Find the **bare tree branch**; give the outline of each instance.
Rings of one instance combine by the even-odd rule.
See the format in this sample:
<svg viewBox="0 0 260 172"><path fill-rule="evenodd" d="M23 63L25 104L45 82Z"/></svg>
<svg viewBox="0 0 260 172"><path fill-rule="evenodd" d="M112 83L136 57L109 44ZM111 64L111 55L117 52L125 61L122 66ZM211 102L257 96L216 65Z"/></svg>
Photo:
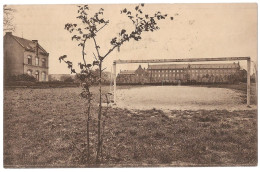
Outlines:
<svg viewBox="0 0 260 172"><path fill-rule="evenodd" d="M13 18L14 20L13 13L17 10L15 10L12 8L10 8L5 5L4 4L4 9L3 13L4 11L3 23L4 31L15 31L15 27L13 23Z"/></svg>
<svg viewBox="0 0 260 172"><path fill-rule="evenodd" d="M95 46L98 56L99 60L102 61L103 60L101 56L100 57L99 48L101 47L98 46L94 35L92 38L94 42Z"/></svg>

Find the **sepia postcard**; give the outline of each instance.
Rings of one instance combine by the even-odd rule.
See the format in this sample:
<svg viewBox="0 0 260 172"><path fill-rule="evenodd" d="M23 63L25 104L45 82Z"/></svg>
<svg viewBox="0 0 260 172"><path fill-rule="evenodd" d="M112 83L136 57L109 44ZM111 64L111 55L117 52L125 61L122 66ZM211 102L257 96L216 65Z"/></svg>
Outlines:
<svg viewBox="0 0 260 172"><path fill-rule="evenodd" d="M105 4L35 5L3 5L3 80L4 84L3 97L3 141L4 147L3 154L4 168L59 168L72 167L79 168L102 167L205 167L258 166L257 107L257 66L258 62L257 51L258 24L257 19L258 8L256 3L245 3L185 4L141 3L139 4Z"/></svg>

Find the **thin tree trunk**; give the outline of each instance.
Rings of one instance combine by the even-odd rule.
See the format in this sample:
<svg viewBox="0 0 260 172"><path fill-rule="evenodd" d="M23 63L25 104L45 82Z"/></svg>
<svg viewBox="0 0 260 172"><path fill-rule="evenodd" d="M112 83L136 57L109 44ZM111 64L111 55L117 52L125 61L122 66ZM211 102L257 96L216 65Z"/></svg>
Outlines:
<svg viewBox="0 0 260 172"><path fill-rule="evenodd" d="M106 97L106 101L107 105L105 113L103 115L103 120L102 125L103 129L102 127L101 142L101 152L100 150L101 158L101 162L103 162L103 144L104 140L103 140L105 133L105 127L107 116L108 109L108 105L109 103L107 94L105 95Z"/></svg>
<svg viewBox="0 0 260 172"><path fill-rule="evenodd" d="M100 154L101 146L101 124L102 108L102 92L101 87L102 89L101 83L102 85L101 81L102 65L102 61L100 61L99 68L99 106L98 121L98 138L97 151L96 162L99 163Z"/></svg>
<svg viewBox="0 0 260 172"><path fill-rule="evenodd" d="M90 114L91 100L89 96L88 101L88 105L87 120L87 162L90 163L90 139L89 132L90 134L89 128L90 118Z"/></svg>
<svg viewBox="0 0 260 172"><path fill-rule="evenodd" d="M103 121L102 125L103 127L101 137L101 149L100 147L101 151L100 149L101 162L103 162L103 141L105 126L105 121Z"/></svg>

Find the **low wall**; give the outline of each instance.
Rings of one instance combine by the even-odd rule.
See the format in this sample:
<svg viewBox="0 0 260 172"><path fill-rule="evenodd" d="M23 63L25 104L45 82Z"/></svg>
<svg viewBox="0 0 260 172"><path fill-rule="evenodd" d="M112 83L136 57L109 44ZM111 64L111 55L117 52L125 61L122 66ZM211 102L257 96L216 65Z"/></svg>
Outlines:
<svg viewBox="0 0 260 172"><path fill-rule="evenodd" d="M4 83L4 88L52 88L69 87L79 87L80 85L79 83L67 82L34 82L22 81L18 81L16 82L12 82Z"/></svg>

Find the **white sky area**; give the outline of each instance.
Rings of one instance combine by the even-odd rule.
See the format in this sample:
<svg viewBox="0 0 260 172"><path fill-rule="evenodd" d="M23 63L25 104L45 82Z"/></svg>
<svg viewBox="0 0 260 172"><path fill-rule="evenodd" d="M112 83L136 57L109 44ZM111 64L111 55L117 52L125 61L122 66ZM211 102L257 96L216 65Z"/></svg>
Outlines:
<svg viewBox="0 0 260 172"><path fill-rule="evenodd" d="M112 52L105 60L103 66L107 68L106 71L111 71L113 60L148 59L166 59L189 58L237 57L242 56L250 56L254 62L257 62L257 4L250 4L245 4L146 4L143 11L149 13L154 13L160 11L174 17L174 21L168 20L160 20L158 23L160 30L154 32L144 33L140 41L133 41L127 42L120 48L120 52L116 51ZM66 54L71 62L78 67L78 62L82 61L81 56L81 49L77 46L78 42L70 40L73 35L64 29L65 23L79 23L77 17L77 9L76 5L16 5L11 7L15 9L14 18L14 22L16 29L13 34L17 36L32 40L38 40L41 46L47 50L50 54L49 59L49 74L71 73L65 63L60 63L58 59L62 55ZM109 25L98 33L97 41L101 48L101 55L105 54L111 46L110 42L124 27L127 31L131 31L132 24L126 15L121 15L120 10L124 8L133 9L135 5L122 4L120 5L100 5L89 5L91 12L95 12L101 7L105 9L104 13L104 17L110 21ZM139 64L125 64L123 65L117 65L117 73L121 70L129 70L136 69ZM95 52L92 40L89 40L87 50L87 58L92 61L93 57L92 52ZM246 62L240 61L241 66L246 69ZM146 63L141 66L147 68ZM213 63L222 63L220 62L210 62Z"/></svg>

